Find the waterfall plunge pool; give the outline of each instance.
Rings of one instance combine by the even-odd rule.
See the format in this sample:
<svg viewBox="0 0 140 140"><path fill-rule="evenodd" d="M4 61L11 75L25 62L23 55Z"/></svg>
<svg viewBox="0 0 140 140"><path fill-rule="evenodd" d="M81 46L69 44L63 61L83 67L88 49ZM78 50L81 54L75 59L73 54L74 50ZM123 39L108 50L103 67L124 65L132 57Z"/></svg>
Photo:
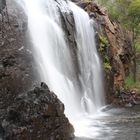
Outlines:
<svg viewBox="0 0 140 140"><path fill-rule="evenodd" d="M84 130L83 129L84 133L82 131L82 130L79 129L79 134L80 132L83 133L81 136L80 136L78 136L73 140L139 140L140 138L140 105L137 105L131 108L112 108L106 111L105 110L105 115L99 115L98 117L92 118L90 119L88 129L85 130L87 131L86 133L89 134L87 137L82 136L82 135L86 132ZM79 126L80 128L80 125Z"/></svg>

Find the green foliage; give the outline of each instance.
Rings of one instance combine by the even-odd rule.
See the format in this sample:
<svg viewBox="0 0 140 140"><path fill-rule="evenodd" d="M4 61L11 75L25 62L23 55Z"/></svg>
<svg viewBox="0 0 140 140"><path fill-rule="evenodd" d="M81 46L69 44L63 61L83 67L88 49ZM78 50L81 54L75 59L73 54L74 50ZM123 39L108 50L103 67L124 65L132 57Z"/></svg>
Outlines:
<svg viewBox="0 0 140 140"><path fill-rule="evenodd" d="M118 18L119 14L117 11L117 5L115 3L117 2L114 2L114 5L111 0L98 0L100 4L106 7L110 16L114 19Z"/></svg>
<svg viewBox="0 0 140 140"><path fill-rule="evenodd" d="M125 80L125 86L126 88L133 87L135 83L132 77L132 75L128 76Z"/></svg>
<svg viewBox="0 0 140 140"><path fill-rule="evenodd" d="M140 19L140 0L113 0L115 1L109 0L99 0L100 3L106 7L109 13L112 18L120 21L124 25L128 28L137 28L138 25L139 27Z"/></svg>
<svg viewBox="0 0 140 140"><path fill-rule="evenodd" d="M140 46L139 39L136 43L135 48L136 46L136 52L138 56L140 53Z"/></svg>
<svg viewBox="0 0 140 140"><path fill-rule="evenodd" d="M99 36L99 38L102 44L107 46L108 45L108 41L106 37L102 36Z"/></svg>
<svg viewBox="0 0 140 140"><path fill-rule="evenodd" d="M129 4L128 9L128 16L126 21L129 23L127 23L129 26L130 29L131 27L134 33L134 39L138 39L137 38L140 34L140 0L134 0Z"/></svg>
<svg viewBox="0 0 140 140"><path fill-rule="evenodd" d="M128 9L128 15L129 17L133 17L133 18L135 21L136 22L139 24L140 18L140 0L134 0L129 4Z"/></svg>
<svg viewBox="0 0 140 140"><path fill-rule="evenodd" d="M104 62L103 64L105 72L107 72L111 71L112 68L110 64L108 63L110 62Z"/></svg>
<svg viewBox="0 0 140 140"><path fill-rule="evenodd" d="M132 75L129 75L125 80L125 89L134 89L138 91L139 94L140 92L140 82L139 81L135 82Z"/></svg>
<svg viewBox="0 0 140 140"><path fill-rule="evenodd" d="M105 50L107 46L108 48L109 44L109 43L106 37L102 36L99 36L100 46L99 51L101 52Z"/></svg>
<svg viewBox="0 0 140 140"><path fill-rule="evenodd" d="M108 39L104 36L102 35L103 36L99 35L100 46L99 51L102 53L103 57L103 65L105 72L107 72L111 71L112 68L110 64L109 59L106 53L107 48L109 45Z"/></svg>

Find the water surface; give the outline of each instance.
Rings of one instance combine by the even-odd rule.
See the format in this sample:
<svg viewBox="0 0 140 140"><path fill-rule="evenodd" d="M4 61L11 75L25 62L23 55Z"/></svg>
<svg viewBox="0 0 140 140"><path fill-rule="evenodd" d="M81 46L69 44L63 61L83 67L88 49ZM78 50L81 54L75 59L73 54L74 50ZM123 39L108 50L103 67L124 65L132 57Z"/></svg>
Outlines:
<svg viewBox="0 0 140 140"><path fill-rule="evenodd" d="M74 139L77 140L140 140L140 105L137 105L137 106L130 108L113 108L105 112L108 114L108 115L100 117L93 119L91 125L89 126L93 131L93 133L89 136L90 138L78 137Z"/></svg>

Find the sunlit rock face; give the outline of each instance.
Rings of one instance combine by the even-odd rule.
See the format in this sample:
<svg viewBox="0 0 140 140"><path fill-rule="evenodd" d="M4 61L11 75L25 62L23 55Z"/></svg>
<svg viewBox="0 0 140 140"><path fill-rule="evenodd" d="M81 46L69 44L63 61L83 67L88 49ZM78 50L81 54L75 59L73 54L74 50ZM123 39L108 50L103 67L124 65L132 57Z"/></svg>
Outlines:
<svg viewBox="0 0 140 140"><path fill-rule="evenodd" d="M53 92L51 92L45 83L41 83L41 87L35 87L34 89L15 98L15 102L12 105L8 107L7 111L2 115L0 131L1 137L2 139L17 140L65 140L69 139L73 137L74 130L72 126L67 119L64 114L64 106L62 103Z"/></svg>

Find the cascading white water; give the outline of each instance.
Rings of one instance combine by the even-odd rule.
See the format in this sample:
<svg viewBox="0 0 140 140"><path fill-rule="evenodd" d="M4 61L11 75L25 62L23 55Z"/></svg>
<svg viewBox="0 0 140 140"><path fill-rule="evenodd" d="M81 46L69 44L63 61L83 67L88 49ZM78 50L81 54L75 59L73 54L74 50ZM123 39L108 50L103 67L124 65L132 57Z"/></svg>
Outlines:
<svg viewBox="0 0 140 140"><path fill-rule="evenodd" d="M68 1L62 0L18 0L21 4L21 1L28 18L28 27L35 53L34 57L39 67L39 70L42 80L46 82L52 91L54 91L58 96L60 100L64 103L65 107L65 111L66 115L75 128L75 134L78 135L88 136L90 132L87 128L90 122L87 118L91 115L94 115L97 111L103 104L103 92L102 75L100 63L96 48L94 31L92 26L91 21L87 13L83 10L78 7L73 3ZM60 16L59 7L61 10L61 12L65 12L69 13L71 9L74 16L76 31L75 38L77 45L78 51L77 49L78 62L80 70L78 74L78 79L74 78L76 74L69 47L66 43L64 34L61 23ZM80 86L74 83L80 82Z"/></svg>
<svg viewBox="0 0 140 140"><path fill-rule="evenodd" d="M89 16L88 15L85 11L74 4L75 3L69 2L70 8L72 10L74 17L76 28L76 40L78 48L78 54L80 66L81 73L80 78L81 81L83 86L84 92L83 100L86 102L89 102L89 110L92 114L93 112L93 107L94 105L96 112L104 103L104 98L103 83L101 67L99 57L97 53L95 41L95 33L93 27L93 20L90 20ZM91 104L93 106L90 106L90 102Z"/></svg>

